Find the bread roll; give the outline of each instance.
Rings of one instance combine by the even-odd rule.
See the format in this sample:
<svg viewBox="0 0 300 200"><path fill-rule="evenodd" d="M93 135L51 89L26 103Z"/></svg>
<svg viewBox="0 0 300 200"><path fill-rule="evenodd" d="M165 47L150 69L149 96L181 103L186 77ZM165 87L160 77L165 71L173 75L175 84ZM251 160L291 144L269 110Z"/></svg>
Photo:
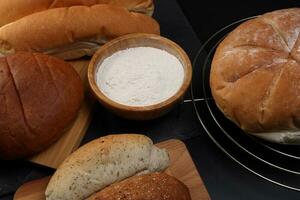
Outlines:
<svg viewBox="0 0 300 200"><path fill-rule="evenodd" d="M91 7L85 6L75 6L67 8L58 8L32 14L21 19L6 25L0 28L0 54L7 55L19 51L42 52L58 56L67 59L72 59L87 55L92 55L100 45L110 40L123 35L131 33L139 33L137 32L159 34L159 24L153 19L145 15L137 13L132 13L123 8L109 5L96 5Z"/></svg>
<svg viewBox="0 0 300 200"><path fill-rule="evenodd" d="M81 103L83 99L83 86L80 78L72 66L57 58L37 53L27 53L21 52L11 56L0 58L0 155L0 159L15 159L29 156L46 148L61 136L77 115Z"/></svg>
<svg viewBox="0 0 300 200"><path fill-rule="evenodd" d="M93 195L86 200L191 200L188 188L181 182L175 178L164 173L152 173L146 175L136 176L123 180L122 182L116 183L104 189Z"/></svg>
<svg viewBox="0 0 300 200"><path fill-rule="evenodd" d="M10 23L30 14L54 8L63 7L68 7L72 6L79 5L91 6L97 4L106 4L124 7L130 11L143 13L151 16L154 10L154 6L152 0L0 0L0 26Z"/></svg>
<svg viewBox="0 0 300 200"><path fill-rule="evenodd" d="M300 29L300 8L287 9L280 10L265 14L242 24L238 27L225 38L218 47L213 59L210 78L210 82L212 94L220 110L230 119L247 132L274 142L289 143L300 142L300 97L300 41L299 37Z"/></svg>
<svg viewBox="0 0 300 200"><path fill-rule="evenodd" d="M167 152L154 146L151 140L145 136L132 134L123 134L121 135L111 135L99 138L87 144L80 148L68 157L59 167L51 179L46 190L46 200L58 200L73 199L79 200L84 199L107 186L131 176L142 173L161 171L168 167L169 159Z"/></svg>

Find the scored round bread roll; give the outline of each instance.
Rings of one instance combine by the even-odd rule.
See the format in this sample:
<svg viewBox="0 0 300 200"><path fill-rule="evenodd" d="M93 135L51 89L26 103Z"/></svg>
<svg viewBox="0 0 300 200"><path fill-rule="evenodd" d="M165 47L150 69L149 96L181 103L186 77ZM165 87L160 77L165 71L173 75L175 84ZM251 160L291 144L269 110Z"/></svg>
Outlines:
<svg viewBox="0 0 300 200"><path fill-rule="evenodd" d="M188 188L181 182L175 178L164 173L151 173L149 174L131 177L120 182L107 187L91 196L86 200L191 200Z"/></svg>
<svg viewBox="0 0 300 200"><path fill-rule="evenodd" d="M10 23L30 14L54 8L63 7L68 7L77 5L81 5L90 6L98 4L106 4L118 6L123 7L127 9L132 12L137 12L145 14L150 16L153 14L154 6L152 0L0 0L0 26Z"/></svg>
<svg viewBox="0 0 300 200"><path fill-rule="evenodd" d="M77 115L79 109L83 98L83 85L79 76L72 66L57 58L37 53L30 53L21 52L7 57L0 58L0 159L15 159L29 156L46 148L61 136Z"/></svg>
<svg viewBox="0 0 300 200"><path fill-rule="evenodd" d="M47 187L45 195L47 200L84 199L107 186L131 176L144 173L161 171L167 168L169 164L169 156L165 149L160 149L153 145L152 141L147 137L143 135L131 134L122 134L120 135L111 135L99 138L88 143L83 146L70 155L59 167L51 179Z"/></svg>
<svg viewBox="0 0 300 200"><path fill-rule="evenodd" d="M106 42L120 36L132 33L145 33L160 34L159 24L151 17L138 13L133 13L121 7L108 5L95 5L90 7L86 6L74 6L66 8L57 8L35 13L22 18L0 28L0 55L7 55L19 51L41 52L57 56L66 59L75 59L87 55L91 55L102 45Z"/></svg>
<svg viewBox="0 0 300 200"><path fill-rule="evenodd" d="M222 112L230 119L247 132L270 141L284 143L300 143L300 137L300 41L299 37L300 29L300 8L291 8L267 13L256 18L245 22L232 31L219 45L213 59L210 78L211 91L216 103Z"/></svg>

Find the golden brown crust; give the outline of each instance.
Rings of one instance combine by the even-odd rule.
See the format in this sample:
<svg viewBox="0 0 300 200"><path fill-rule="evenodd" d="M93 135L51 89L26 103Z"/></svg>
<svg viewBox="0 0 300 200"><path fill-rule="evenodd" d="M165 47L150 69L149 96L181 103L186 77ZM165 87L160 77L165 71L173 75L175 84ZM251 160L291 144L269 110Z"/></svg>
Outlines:
<svg viewBox="0 0 300 200"><path fill-rule="evenodd" d="M31 155L45 148L60 137L63 132L76 116L83 98L83 87L80 78L74 69L68 64L56 58L36 53L35 54L20 52L20 53L0 59L0 86L1 90L0 107L2 107L0 114L0 158L5 159L13 159Z"/></svg>
<svg viewBox="0 0 300 200"><path fill-rule="evenodd" d="M218 47L212 62L210 81L211 88L213 96L218 106L225 115L246 131L254 133L289 130L292 131L300 128L300 95L299 91L300 85L299 79L300 67L299 63L300 53L299 42L300 24L300 8L280 10L265 14L242 24L227 36Z"/></svg>
<svg viewBox="0 0 300 200"><path fill-rule="evenodd" d="M125 8L130 11L139 12L148 15L152 15L154 9L153 0L24 0L1 0L0 7L0 11L1 15L0 20L0 27L6 24L10 23L30 14L37 12L43 11L49 9L61 7L68 7L78 5L90 6L98 4L106 4L120 6Z"/></svg>
<svg viewBox="0 0 300 200"><path fill-rule="evenodd" d="M152 173L146 175L136 176L126 179L122 182L116 183L110 186L91 196L88 200L150 200L191 200L188 188L181 182L175 178L168 175L164 173Z"/></svg>
<svg viewBox="0 0 300 200"><path fill-rule="evenodd" d="M66 46L76 42L95 42L99 44L103 41L107 41L120 36L131 33L137 33L137 32L158 34L160 33L158 23L152 18L142 14L136 13L132 13L123 8L114 6L104 5L96 5L91 7L83 6L75 6L68 8L60 8L52 9L30 15L0 28L0 53L6 55L18 51L44 52L52 49Z"/></svg>

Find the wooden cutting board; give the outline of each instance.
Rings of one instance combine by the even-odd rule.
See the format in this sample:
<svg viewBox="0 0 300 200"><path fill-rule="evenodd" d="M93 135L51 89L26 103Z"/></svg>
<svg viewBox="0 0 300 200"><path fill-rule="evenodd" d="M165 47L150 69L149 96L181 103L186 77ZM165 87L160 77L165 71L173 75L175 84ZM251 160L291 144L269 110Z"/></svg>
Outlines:
<svg viewBox="0 0 300 200"><path fill-rule="evenodd" d="M208 193L200 177L196 168L186 147L184 143L178 140L168 140L163 142L156 145L161 148L166 148L169 153L171 162L170 167L165 172L175 177L181 181L189 188L191 196L192 196L192 200L209 200L210 198ZM16 192L14 196L14 200L45 200L45 195L44 197L45 190L49 181L50 177L44 177L46 178L39 179L25 184L20 187Z"/></svg>
<svg viewBox="0 0 300 200"><path fill-rule="evenodd" d="M88 127L92 117L92 107L95 101L89 94L87 74L87 70L89 62L89 60L78 60L68 63L72 64L75 69L79 74L83 81L85 88L85 98L80 110L78 116L71 126L63 136L55 143L49 147L49 148L30 158L30 161L39 164L53 168L57 168L58 165L70 154L77 149Z"/></svg>

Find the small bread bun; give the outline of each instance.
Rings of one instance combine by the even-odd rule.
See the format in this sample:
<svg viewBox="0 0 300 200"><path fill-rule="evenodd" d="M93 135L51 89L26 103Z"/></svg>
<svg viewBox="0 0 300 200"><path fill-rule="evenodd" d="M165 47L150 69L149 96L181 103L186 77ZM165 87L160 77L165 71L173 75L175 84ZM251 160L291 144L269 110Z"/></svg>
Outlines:
<svg viewBox="0 0 300 200"><path fill-rule="evenodd" d="M210 78L210 84L213 97L220 110L230 119L247 132L254 135L273 142L286 143L299 143L300 115L300 42L299 34L300 32L300 8L291 8L267 13L256 18L245 22L239 26L226 37L218 47L213 59Z"/></svg>
<svg viewBox="0 0 300 200"><path fill-rule="evenodd" d="M153 173L145 175L136 176L129 178L105 188L99 192L93 195L89 198L87 200L140 200L191 200L188 188L181 182L175 178L164 173Z"/></svg>

